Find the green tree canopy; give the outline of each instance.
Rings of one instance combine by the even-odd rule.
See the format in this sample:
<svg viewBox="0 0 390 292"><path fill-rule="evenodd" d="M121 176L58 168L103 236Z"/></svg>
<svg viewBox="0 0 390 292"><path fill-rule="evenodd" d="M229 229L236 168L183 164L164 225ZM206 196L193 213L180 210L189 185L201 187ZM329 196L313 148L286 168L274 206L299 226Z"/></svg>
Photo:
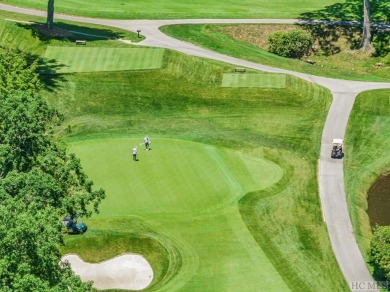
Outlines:
<svg viewBox="0 0 390 292"><path fill-rule="evenodd" d="M58 246L62 241L62 237L58 221L57 212L51 208L42 209L38 206L34 204L27 205L18 199L7 197L3 193L0 205L0 219L2 223L0 226L0 291L92 291L91 284L85 284L76 276L72 272L66 263L60 263L61 254L59 253Z"/></svg>
<svg viewBox="0 0 390 292"><path fill-rule="evenodd" d="M64 241L58 218L67 213L90 217L93 211L97 212L99 204L106 195L102 189L92 190L92 183L83 172L80 162L74 155L67 152L65 145L52 134L53 125L60 121L61 117L40 95L41 86L37 72L37 61L29 62L22 53L0 48L0 221L0 291L92 291L91 284L83 284L66 263L61 263L61 255L57 247Z"/></svg>
<svg viewBox="0 0 390 292"><path fill-rule="evenodd" d="M0 95L6 95L14 93L18 91L22 91L26 94L30 95L35 94L41 89L42 85L39 80L39 76L37 73L38 64L37 60L29 62L27 57L23 53L9 49L4 48L0 47Z"/></svg>

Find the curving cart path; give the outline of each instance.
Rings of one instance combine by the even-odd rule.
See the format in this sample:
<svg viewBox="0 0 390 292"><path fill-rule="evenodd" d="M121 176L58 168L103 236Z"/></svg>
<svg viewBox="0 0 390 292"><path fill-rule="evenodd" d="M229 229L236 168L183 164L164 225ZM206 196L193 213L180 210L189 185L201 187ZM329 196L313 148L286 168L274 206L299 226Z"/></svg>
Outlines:
<svg viewBox="0 0 390 292"><path fill-rule="evenodd" d="M168 20L120 20L98 19L57 14L55 18L79 22L98 24L120 28L135 32L139 29L146 39L138 44L145 46L167 48L191 55L220 61L236 65L269 72L290 74L326 87L333 93L333 100L324 126L321 144L319 181L321 202L324 219L326 223L334 253L341 269L351 289L361 291L368 290L368 282L372 283L373 279L367 268L366 264L355 240L346 202L346 195L344 190L343 161L330 159L331 139L336 138L344 138L345 131L350 113L356 97L360 92L376 89L390 88L390 83L350 81L322 77L270 67L228 56L205 49L192 44L175 39L164 34L159 30L160 26L175 24L220 23L299 23L296 19L194 19ZM0 4L0 9L20 13L45 17L47 12Z"/></svg>

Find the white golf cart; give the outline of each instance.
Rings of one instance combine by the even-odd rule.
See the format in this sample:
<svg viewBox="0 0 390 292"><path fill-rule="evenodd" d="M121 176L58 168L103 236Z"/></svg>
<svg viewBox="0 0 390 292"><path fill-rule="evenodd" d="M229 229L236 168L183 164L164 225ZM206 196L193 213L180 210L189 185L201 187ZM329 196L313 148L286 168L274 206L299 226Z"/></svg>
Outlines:
<svg viewBox="0 0 390 292"><path fill-rule="evenodd" d="M343 150L343 140L341 139L333 139L332 141L332 145L331 158L342 159L344 155Z"/></svg>

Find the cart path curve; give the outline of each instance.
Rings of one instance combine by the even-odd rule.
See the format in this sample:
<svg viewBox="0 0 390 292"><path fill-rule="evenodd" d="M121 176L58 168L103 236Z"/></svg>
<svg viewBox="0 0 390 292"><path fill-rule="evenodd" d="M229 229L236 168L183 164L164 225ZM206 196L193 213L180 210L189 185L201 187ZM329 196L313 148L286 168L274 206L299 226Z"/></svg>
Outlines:
<svg viewBox="0 0 390 292"><path fill-rule="evenodd" d="M180 40L175 39L164 34L159 30L160 26L175 24L228 23L298 23L297 19L193 19L171 20L121 20L99 19L66 15L56 14L55 18L79 22L98 24L115 27L135 32L139 30L147 38L138 45L167 48L191 55L220 61L236 65L269 72L289 74L320 85L330 89L333 95L333 100L324 126L321 144L319 184L322 210L334 252L340 267L351 289L358 289L363 292L368 286L367 282L373 282L373 278L369 272L355 239L348 211L344 186L343 161L330 159L331 140L338 137L343 139L350 114L357 94L368 90L390 88L390 83L350 81L316 76L267 66L217 53ZM47 12L0 4L0 9L20 13L45 17Z"/></svg>

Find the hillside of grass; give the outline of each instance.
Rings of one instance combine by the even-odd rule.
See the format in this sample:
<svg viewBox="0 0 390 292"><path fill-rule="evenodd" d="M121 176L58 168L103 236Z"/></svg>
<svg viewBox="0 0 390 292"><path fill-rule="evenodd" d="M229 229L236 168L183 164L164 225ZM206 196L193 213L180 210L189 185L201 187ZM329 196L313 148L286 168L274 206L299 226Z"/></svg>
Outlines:
<svg viewBox="0 0 390 292"><path fill-rule="evenodd" d="M97 0L94 1L90 0L83 1L83 5L77 5L74 1L68 0L64 0L55 2L55 12L60 13L101 18L130 19L165 19L188 18L296 18L302 13L308 13L338 2L333 0L320 0L316 1L302 0L298 2L294 2L283 0L276 0L271 2L264 0L245 0L240 2L229 0L211 1L201 0L194 2L175 0L163 1L153 0L139 1ZM19 0L3 0L2 3L43 10L47 10L47 3L39 0L31 0L27 1Z"/></svg>
<svg viewBox="0 0 390 292"><path fill-rule="evenodd" d="M390 159L387 150L390 146L390 136L388 130L390 126L390 108L389 104L390 94L390 90L376 90L359 94L353 108L346 133L346 146L347 144L345 159L345 183L349 210L356 237L363 254L366 258L370 240L372 235L370 223L367 212L367 194L370 188L378 177L390 170Z"/></svg>
<svg viewBox="0 0 390 292"><path fill-rule="evenodd" d="M161 28L163 32L178 39L190 42L211 50L235 57L278 68L321 76L335 78L352 80L388 82L390 79L390 68L383 66L379 68L374 65L383 61L381 57L371 57L350 47L356 44L355 36L351 35L337 36L337 33L330 31L325 27L321 27L317 32L313 27L313 34L318 33L317 37L324 39L328 47L323 49L341 51L330 56L326 51L318 55L310 55L310 60L315 62L314 65L300 60L284 58L271 53L267 51L268 45L267 41L268 35L272 32L290 30L299 27L292 25L221 25L207 24L205 25L175 25L165 26ZM347 38L350 38L351 44L346 43Z"/></svg>

